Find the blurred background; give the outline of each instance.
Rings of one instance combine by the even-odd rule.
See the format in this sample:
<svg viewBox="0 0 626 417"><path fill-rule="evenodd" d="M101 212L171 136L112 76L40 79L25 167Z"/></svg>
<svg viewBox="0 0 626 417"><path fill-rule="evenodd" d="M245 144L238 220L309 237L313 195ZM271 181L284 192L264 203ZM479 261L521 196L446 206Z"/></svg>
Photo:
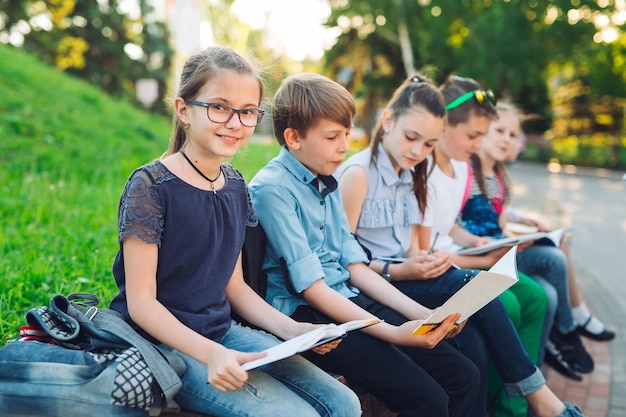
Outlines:
<svg viewBox="0 0 626 417"><path fill-rule="evenodd" d="M377 110L407 75L420 70L438 83L453 73L475 78L485 86L522 107L531 117L525 126L528 138L524 159L613 168L626 168L626 138L624 134L624 114L626 91L626 0L327 0L224 0L0 0L0 43L31 52L46 64L95 84L110 95L128 100L153 112L168 112L163 100L175 90L175 75L191 53L212 44L228 45L259 60L266 68L270 95L285 75L302 71L318 71L344 84L358 100L359 106L355 144L364 144L375 121Z"/></svg>

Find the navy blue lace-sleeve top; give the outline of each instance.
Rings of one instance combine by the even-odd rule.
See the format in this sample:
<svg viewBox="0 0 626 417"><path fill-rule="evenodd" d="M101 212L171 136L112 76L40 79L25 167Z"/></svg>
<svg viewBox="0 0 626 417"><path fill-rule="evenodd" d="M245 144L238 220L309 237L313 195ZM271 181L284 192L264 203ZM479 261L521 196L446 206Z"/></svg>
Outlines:
<svg viewBox="0 0 626 417"><path fill-rule="evenodd" d="M225 186L216 192L195 188L174 175L159 160L133 171L121 196L118 215L118 241L120 246L113 265L113 273L119 291L109 306L122 313L128 321L142 334L152 340L148 335L135 325L129 317L126 300L123 241L126 236L136 236L145 242L158 245L157 288L157 299L175 316L183 323L200 334L219 342L230 325L230 306L225 296L225 289L233 271L244 241L246 224L255 225L256 219L243 176L231 165L221 165L226 181Z"/></svg>

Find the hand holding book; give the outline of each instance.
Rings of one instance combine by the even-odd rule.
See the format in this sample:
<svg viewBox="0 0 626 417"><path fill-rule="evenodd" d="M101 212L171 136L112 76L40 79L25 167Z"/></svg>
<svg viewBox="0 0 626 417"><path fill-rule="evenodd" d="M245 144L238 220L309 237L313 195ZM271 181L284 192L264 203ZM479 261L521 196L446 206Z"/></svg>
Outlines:
<svg viewBox="0 0 626 417"><path fill-rule="evenodd" d="M516 258L517 246L514 246L491 268L487 271L481 271L450 298L419 326L414 330L413 334L416 335L424 334L438 327L445 318L454 313L458 313L461 315L458 323L462 323L473 314L500 294L505 290L518 281L517 275Z"/></svg>
<svg viewBox="0 0 626 417"><path fill-rule="evenodd" d="M346 322L342 324L336 324L332 323L320 326L299 336L265 350L267 356L242 364L243 370L250 370L260 366L280 360L330 342L339 338L345 337L348 332L364 328L381 322L383 321L374 317L369 319L357 320Z"/></svg>

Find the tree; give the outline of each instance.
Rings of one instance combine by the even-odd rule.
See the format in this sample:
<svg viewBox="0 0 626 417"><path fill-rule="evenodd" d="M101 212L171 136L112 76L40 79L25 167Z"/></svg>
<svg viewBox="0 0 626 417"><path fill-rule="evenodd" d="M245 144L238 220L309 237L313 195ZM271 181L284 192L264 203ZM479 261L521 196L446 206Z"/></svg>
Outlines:
<svg viewBox="0 0 626 417"><path fill-rule="evenodd" d="M232 9L235 0L203 0L204 17L210 24L212 37L217 44L229 46L257 62L262 69L267 90L267 96L271 97L278 88L285 77L292 73L306 71L317 71L320 66L309 61L296 62L287 56L285 52L272 47L269 43L269 25L271 21L270 11L266 12L264 25L260 28L253 28L241 22ZM266 116L255 132L260 133L271 133L271 118Z"/></svg>
<svg viewBox="0 0 626 417"><path fill-rule="evenodd" d="M415 62L414 67L430 76L438 83L453 72L474 78L500 95L515 98L525 110L548 117L550 101L547 81L550 69L564 67L581 54L588 57L597 45L593 40L598 30L594 23L600 14L611 14L615 7L614 1L603 1L601 6L596 0L461 0L452 2L432 0L395 0L391 2L379 0L329 0L332 11L327 26L340 28L342 32L336 44L326 55L328 67L335 71L348 64L354 74L353 92L359 97L387 99L390 93L412 70L409 57ZM613 70L611 80L624 87L623 76ZM402 35L406 26L410 39L404 41ZM363 105L370 108L379 107L379 103ZM402 49L410 45L410 53ZM547 123L537 129L547 129Z"/></svg>
<svg viewBox="0 0 626 417"><path fill-rule="evenodd" d="M388 25L387 16L384 12L386 7L390 7L396 20L400 12L400 8L393 9L404 0L394 0L393 7L387 2L382 0L349 2L329 1L332 11L327 25L340 27L343 31L336 44L324 56L324 68L328 76L338 78L344 85L355 93L359 108L356 123L363 127L369 136L376 121L377 109L380 104L404 77L406 73L413 70L415 59L413 46L408 31L397 32L395 24ZM338 74L350 74L349 78L339 77Z"/></svg>
<svg viewBox="0 0 626 417"><path fill-rule="evenodd" d="M136 101L135 87L138 80L145 78L154 78L159 86L158 99L164 98L173 51L169 45L169 35L166 25L155 20L148 0L138 0L134 3L117 0L92 1L88 0L0 0L5 8L16 16L2 15L4 39L10 39L9 34L19 30L23 36L22 47L36 53L44 62L98 85L111 95Z"/></svg>

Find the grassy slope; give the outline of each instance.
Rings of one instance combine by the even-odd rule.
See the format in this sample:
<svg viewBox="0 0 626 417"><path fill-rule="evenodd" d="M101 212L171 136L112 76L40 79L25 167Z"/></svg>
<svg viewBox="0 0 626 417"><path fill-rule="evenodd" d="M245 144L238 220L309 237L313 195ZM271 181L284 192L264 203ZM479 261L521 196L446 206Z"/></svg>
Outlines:
<svg viewBox="0 0 626 417"><path fill-rule="evenodd" d="M111 99L93 86L58 72L42 64L34 57L0 44L0 130L0 287L0 347L7 338L15 337L27 309L47 303L51 295L79 291L93 292L100 295L103 307L116 291L110 270L116 250L116 212L119 195L130 172L136 167L157 157L166 149L170 130L170 119L147 114L126 103ZM233 162L248 179L276 152L276 146L250 143Z"/></svg>

